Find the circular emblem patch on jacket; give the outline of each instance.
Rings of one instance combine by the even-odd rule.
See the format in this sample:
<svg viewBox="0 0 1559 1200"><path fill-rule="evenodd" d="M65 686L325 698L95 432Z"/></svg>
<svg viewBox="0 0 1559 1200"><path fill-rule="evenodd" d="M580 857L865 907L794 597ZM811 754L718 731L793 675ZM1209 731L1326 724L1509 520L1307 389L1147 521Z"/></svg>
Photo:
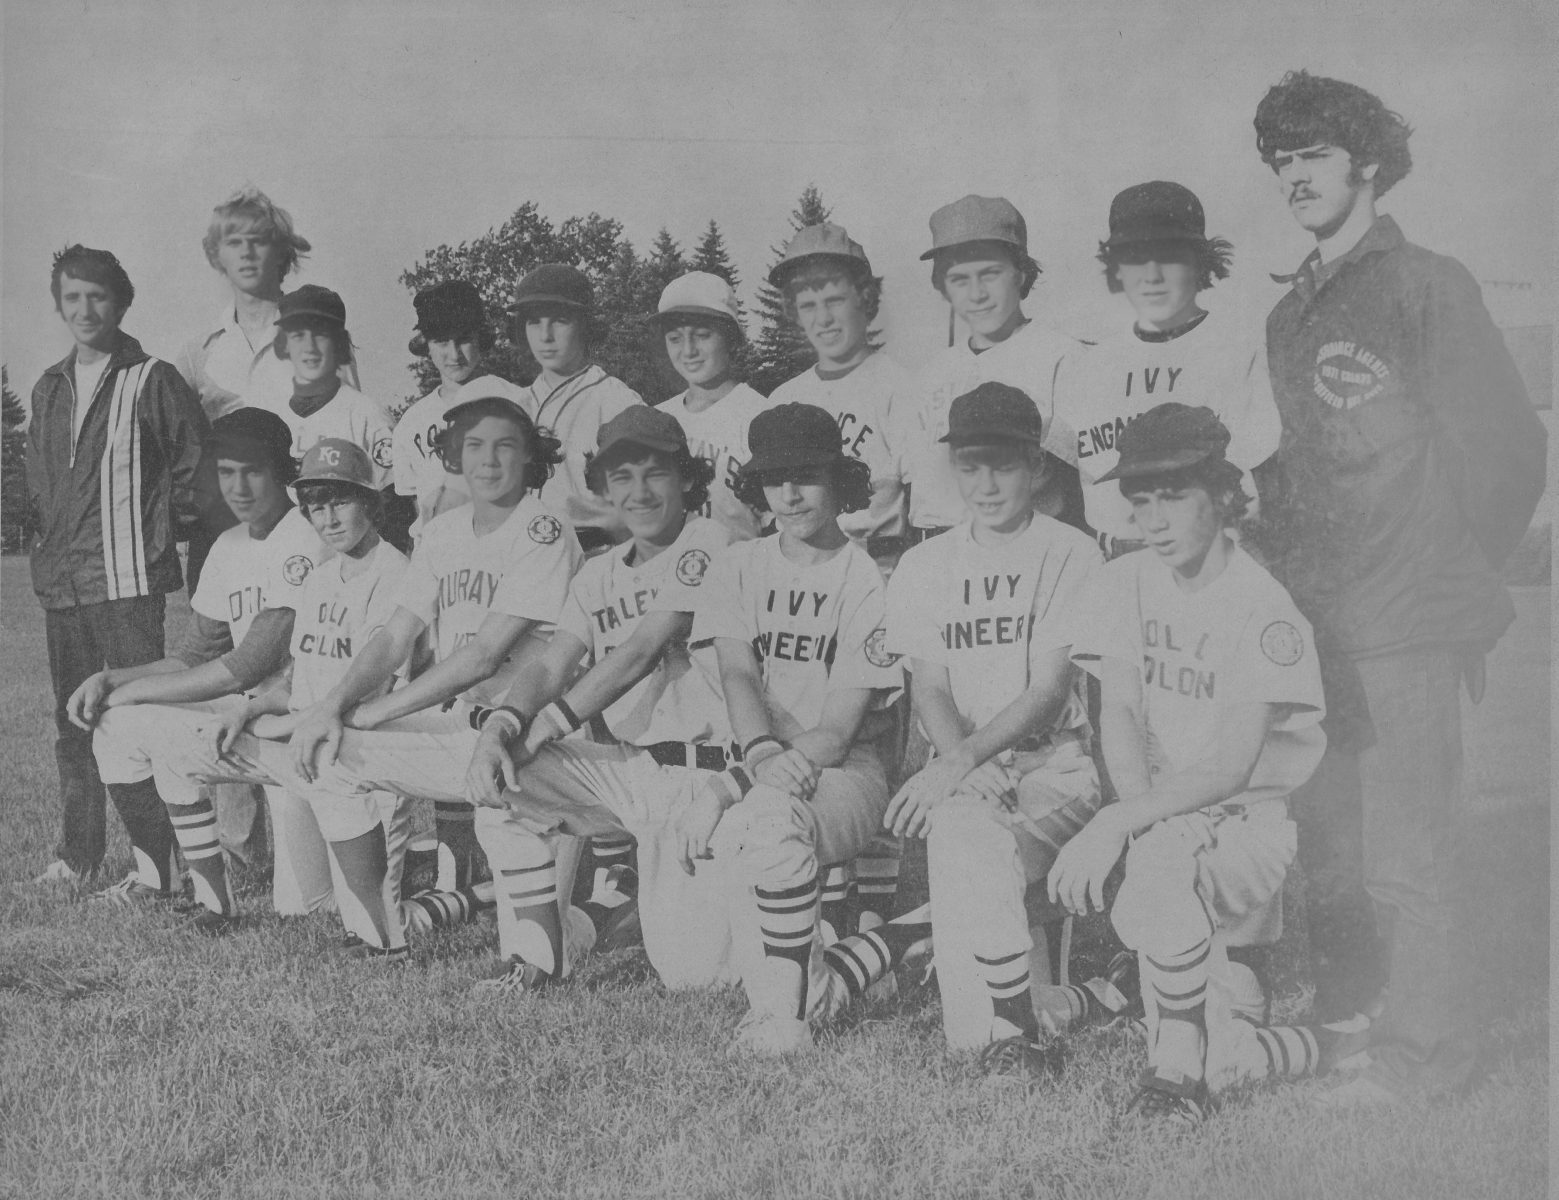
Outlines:
<svg viewBox="0 0 1559 1200"><path fill-rule="evenodd" d="M291 586L300 586L306 579L310 573L314 564L310 558L305 555L299 554L289 557L285 562L283 568L284 579Z"/></svg>
<svg viewBox="0 0 1559 1200"><path fill-rule="evenodd" d="M1323 344L1317 351L1313 382L1314 394L1333 408L1347 410L1374 399L1384 391L1392 371L1381 357L1369 349L1346 339Z"/></svg>
<svg viewBox="0 0 1559 1200"><path fill-rule="evenodd" d="M557 541L561 535L562 529L561 523L555 518L549 515L544 514L536 517L528 524L527 531L531 539L539 544L549 545Z"/></svg>
<svg viewBox="0 0 1559 1200"><path fill-rule="evenodd" d="M871 664L880 668L886 668L892 666L901 656L887 652L885 645L885 629L880 626L873 630L866 640L864 646L865 655Z"/></svg>
<svg viewBox="0 0 1559 1200"><path fill-rule="evenodd" d="M1302 635L1294 625L1279 619L1267 625L1260 636L1260 646L1266 657L1275 664L1284 667L1296 664L1303 656L1304 646Z"/></svg>
<svg viewBox="0 0 1559 1200"><path fill-rule="evenodd" d="M699 586L710 562L710 555L703 550L694 548L685 551L679 558L675 568L675 574L678 581L689 588Z"/></svg>

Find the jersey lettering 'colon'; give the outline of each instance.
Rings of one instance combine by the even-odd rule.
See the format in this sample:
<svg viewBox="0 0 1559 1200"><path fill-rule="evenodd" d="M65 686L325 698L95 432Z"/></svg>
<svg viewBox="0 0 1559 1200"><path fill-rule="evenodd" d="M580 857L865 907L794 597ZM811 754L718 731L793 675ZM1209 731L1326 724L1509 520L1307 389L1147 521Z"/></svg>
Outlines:
<svg viewBox="0 0 1559 1200"><path fill-rule="evenodd" d="M228 599L231 623L237 623L247 615L257 614L263 606L263 591L258 585L247 585L229 592Z"/></svg>
<svg viewBox="0 0 1559 1200"><path fill-rule="evenodd" d="M439 608L448 608L463 602L474 603L484 607L489 607L502 577L479 569L464 568L439 578Z"/></svg>
<svg viewBox="0 0 1559 1200"><path fill-rule="evenodd" d="M1142 624L1143 646L1162 653L1144 653L1144 685L1199 700L1215 700L1216 672L1185 661L1187 657L1196 661L1202 660L1211 634L1201 633L1193 650L1177 642L1171 625L1154 618L1146 618ZM1168 652L1173 658L1166 657L1163 652Z"/></svg>

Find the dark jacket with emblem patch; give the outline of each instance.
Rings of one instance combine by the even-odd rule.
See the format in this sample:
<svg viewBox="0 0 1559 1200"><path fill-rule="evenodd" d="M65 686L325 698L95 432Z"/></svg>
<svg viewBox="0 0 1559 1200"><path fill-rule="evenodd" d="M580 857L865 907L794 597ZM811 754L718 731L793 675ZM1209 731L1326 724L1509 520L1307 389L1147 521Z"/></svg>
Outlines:
<svg viewBox="0 0 1559 1200"><path fill-rule="evenodd" d="M1431 645L1491 646L1515 615L1497 572L1524 534L1544 485L1547 436L1473 276L1458 262L1407 242L1392 218L1382 216L1318 286L1318 255L1308 257L1266 322L1270 374L1283 425L1272 494L1262 494L1275 570L1327 644L1351 657L1367 657Z"/></svg>

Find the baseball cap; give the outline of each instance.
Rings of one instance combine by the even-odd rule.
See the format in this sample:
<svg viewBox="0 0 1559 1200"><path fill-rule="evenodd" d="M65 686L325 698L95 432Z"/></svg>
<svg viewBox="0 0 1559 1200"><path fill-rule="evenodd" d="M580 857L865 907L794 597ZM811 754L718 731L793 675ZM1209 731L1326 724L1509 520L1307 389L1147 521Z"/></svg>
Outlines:
<svg viewBox="0 0 1559 1200"><path fill-rule="evenodd" d="M996 241L1010 244L1027 252L1026 222L1017 208L1004 198L989 198L971 194L938 209L932 215L929 221L933 247L919 257L922 261L932 259L939 251L955 246L977 241Z"/></svg>
<svg viewBox="0 0 1559 1200"><path fill-rule="evenodd" d="M615 459L614 452L633 445L670 454L689 449L685 433L679 422L668 412L642 404L635 404L625 409L615 417L599 427L597 435L598 448L593 462L600 462L610 455Z"/></svg>
<svg viewBox="0 0 1559 1200"><path fill-rule="evenodd" d="M1105 246L1110 249L1141 242L1173 241L1205 242L1205 214L1199 198L1186 187L1170 181L1150 181L1122 190L1112 201L1109 217L1110 236Z"/></svg>
<svg viewBox="0 0 1559 1200"><path fill-rule="evenodd" d="M780 259L769 273L768 281L776 287L783 287L785 280L800 263L814 257L836 258L859 264L866 274L870 275L870 263L862 246L850 238L844 227L828 222L803 227L787 243Z"/></svg>
<svg viewBox="0 0 1559 1200"><path fill-rule="evenodd" d="M1043 430L1041 414L1032 399L1020 389L995 381L987 381L953 400L949 410L949 431L940 441L953 447L998 444L1011 440L1041 443Z"/></svg>
<svg viewBox="0 0 1559 1200"><path fill-rule="evenodd" d="M323 438L312 446L303 458L298 478L294 482L294 486L316 482L342 482L374 492L374 467L366 451L354 442L338 438Z"/></svg>
<svg viewBox="0 0 1559 1200"><path fill-rule="evenodd" d="M741 473L748 475L788 469L829 465L843 457L839 427L835 418L825 410L816 406L798 403L786 403L761 411L750 423L748 434L750 456Z"/></svg>
<svg viewBox="0 0 1559 1200"><path fill-rule="evenodd" d="M553 305L588 312L593 309L593 289L587 276L576 268L565 264L547 263L537 267L523 277L517 287L508 311L516 314L534 306Z"/></svg>
<svg viewBox="0 0 1559 1200"><path fill-rule="evenodd" d="M464 397L444 411L443 419L446 423L452 421L465 410L479 404L502 404L534 425L534 419L529 411L513 397L499 393L490 392L485 394L479 393Z"/></svg>
<svg viewBox="0 0 1559 1200"><path fill-rule="evenodd" d="M293 436L290 428L280 416L268 410L254 407L244 407L224 415L212 423L204 442L205 453L212 459L225 458L241 462L267 461L274 467L292 463Z"/></svg>
<svg viewBox="0 0 1559 1200"><path fill-rule="evenodd" d="M291 320L306 317L320 318L343 328L346 322L346 310L344 302L338 293L319 285L306 284L282 296L278 305L277 326L284 326Z"/></svg>
<svg viewBox="0 0 1559 1200"><path fill-rule="evenodd" d="M1149 410L1130 422L1117 438L1118 464L1099 478L1099 482L1160 474L1189 467L1211 459L1223 460L1230 441L1229 431L1210 408L1189 406L1178 402L1167 402Z"/></svg>
<svg viewBox="0 0 1559 1200"><path fill-rule="evenodd" d="M724 278L711 273L694 271L680 276L666 285L659 299L656 319L661 321L679 314L723 318L733 321L740 331L740 314L735 291Z"/></svg>
<svg viewBox="0 0 1559 1200"><path fill-rule="evenodd" d="M474 331L485 325L485 310L479 293L474 285L465 280L456 279L441 282L418 292L413 301L417 317L416 329L428 340L443 340Z"/></svg>

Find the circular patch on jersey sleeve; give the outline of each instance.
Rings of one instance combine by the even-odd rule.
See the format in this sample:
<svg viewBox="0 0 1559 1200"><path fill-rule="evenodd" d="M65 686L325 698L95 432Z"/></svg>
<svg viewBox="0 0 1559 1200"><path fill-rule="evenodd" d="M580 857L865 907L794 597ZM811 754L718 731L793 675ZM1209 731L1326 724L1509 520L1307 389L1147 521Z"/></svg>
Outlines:
<svg viewBox="0 0 1559 1200"><path fill-rule="evenodd" d="M549 545L557 541L562 532L562 524L555 518L545 513L532 519L527 528L528 534L532 540L541 545Z"/></svg>
<svg viewBox="0 0 1559 1200"><path fill-rule="evenodd" d="M885 628L878 626L867 638L864 645L864 653L870 664L880 668L887 668L899 661L900 655L888 652L885 645L886 637Z"/></svg>
<svg viewBox="0 0 1559 1200"><path fill-rule="evenodd" d="M374 443L371 454L374 462L381 468L390 469L393 464L393 454L392 439L388 436L380 438Z"/></svg>
<svg viewBox="0 0 1559 1200"><path fill-rule="evenodd" d="M308 556L299 553L288 558L283 565L283 575L286 582L293 587L299 586L306 580L314 565Z"/></svg>
<svg viewBox="0 0 1559 1200"><path fill-rule="evenodd" d="M693 548L685 551L678 560L675 569L675 575L678 581L685 586L696 587L700 585L711 560L709 554L701 549Z"/></svg>
<svg viewBox="0 0 1559 1200"><path fill-rule="evenodd" d="M1302 635L1294 625L1284 620L1278 620L1267 624L1260 637L1260 646L1265 656L1274 664L1285 667L1295 665L1304 655L1304 644Z"/></svg>

